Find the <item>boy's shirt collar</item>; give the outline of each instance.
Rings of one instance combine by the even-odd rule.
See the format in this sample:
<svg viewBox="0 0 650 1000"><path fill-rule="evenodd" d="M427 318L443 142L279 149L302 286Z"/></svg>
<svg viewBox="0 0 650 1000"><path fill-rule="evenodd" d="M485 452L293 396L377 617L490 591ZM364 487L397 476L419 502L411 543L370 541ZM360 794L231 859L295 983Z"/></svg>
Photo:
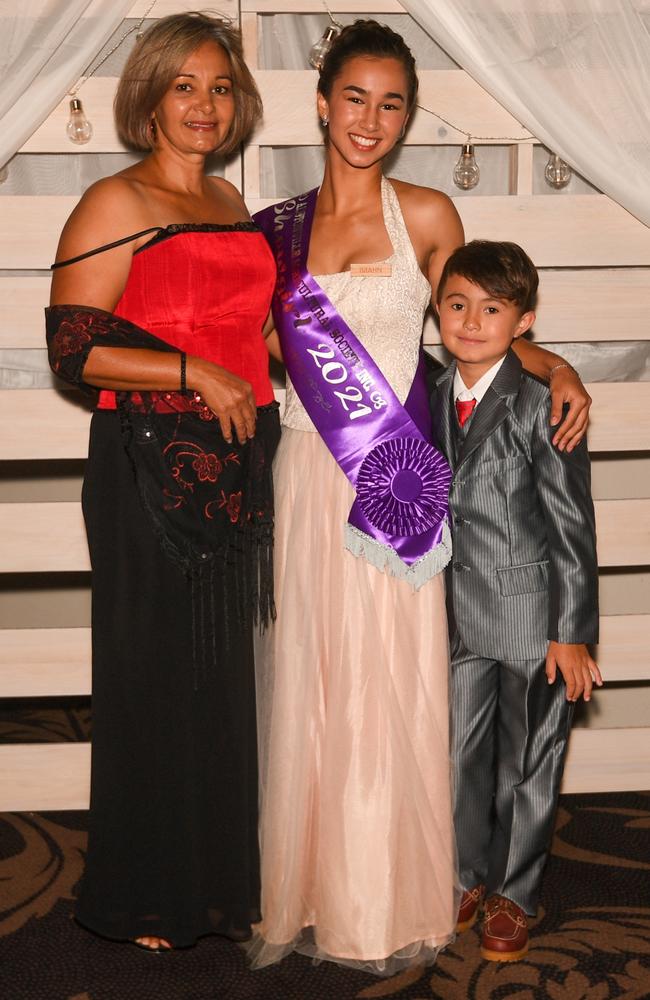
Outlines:
<svg viewBox="0 0 650 1000"><path fill-rule="evenodd" d="M470 389L467 388L457 368L455 372L453 386L453 398L455 402L463 394L463 399L468 400L472 398L476 399L478 404L482 399L505 361L506 355L499 359L489 370L484 373Z"/></svg>

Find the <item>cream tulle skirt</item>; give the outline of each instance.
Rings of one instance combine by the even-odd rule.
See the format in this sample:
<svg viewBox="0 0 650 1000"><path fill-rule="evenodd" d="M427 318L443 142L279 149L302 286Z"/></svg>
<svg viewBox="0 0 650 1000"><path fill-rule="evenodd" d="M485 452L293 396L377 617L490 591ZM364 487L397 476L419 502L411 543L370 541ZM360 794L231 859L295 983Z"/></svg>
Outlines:
<svg viewBox="0 0 650 1000"><path fill-rule="evenodd" d="M275 462L276 498L276 582L277 622L261 639L257 657L261 780L262 920L251 948L254 965L265 965L294 950L388 974L407 964L431 959L453 938L457 906L448 740L448 646L442 573L415 593L408 584L382 573L343 548L344 528L353 498L352 488L317 434L285 428Z"/></svg>

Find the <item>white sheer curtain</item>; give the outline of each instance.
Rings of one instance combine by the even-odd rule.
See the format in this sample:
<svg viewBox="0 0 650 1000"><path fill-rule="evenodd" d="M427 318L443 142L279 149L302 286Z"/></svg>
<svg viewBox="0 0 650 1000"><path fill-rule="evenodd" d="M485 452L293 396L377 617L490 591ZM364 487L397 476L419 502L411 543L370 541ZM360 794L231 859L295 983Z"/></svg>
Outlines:
<svg viewBox="0 0 650 1000"><path fill-rule="evenodd" d="M90 63L133 4L132 0L9 0L0 0L0 131L0 167L10 159L56 106Z"/></svg>
<svg viewBox="0 0 650 1000"><path fill-rule="evenodd" d="M650 226L650 0L402 0L403 6L470 75L534 135L573 166L584 177L646 224Z"/></svg>

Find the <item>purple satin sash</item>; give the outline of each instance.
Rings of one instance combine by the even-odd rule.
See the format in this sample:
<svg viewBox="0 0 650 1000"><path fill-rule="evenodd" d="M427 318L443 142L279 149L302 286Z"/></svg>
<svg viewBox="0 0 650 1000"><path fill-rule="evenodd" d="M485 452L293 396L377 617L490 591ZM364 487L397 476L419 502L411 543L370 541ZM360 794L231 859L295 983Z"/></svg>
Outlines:
<svg viewBox="0 0 650 1000"><path fill-rule="evenodd" d="M358 537L356 545L347 545L378 565L388 565L395 574L412 580L416 586L442 568L449 559L447 519L451 470L441 453L430 443L431 425L424 362L422 355L406 402L403 406L372 357L348 326L306 267L310 235L317 197L317 189L257 213L254 219L266 236L277 260L278 278L273 303L273 313L287 371L303 405L332 454L357 492L348 523ZM384 550L383 558L363 544L362 537ZM432 572L409 573L427 559ZM433 560L427 558L437 549L441 549ZM401 566L388 556L394 552Z"/></svg>

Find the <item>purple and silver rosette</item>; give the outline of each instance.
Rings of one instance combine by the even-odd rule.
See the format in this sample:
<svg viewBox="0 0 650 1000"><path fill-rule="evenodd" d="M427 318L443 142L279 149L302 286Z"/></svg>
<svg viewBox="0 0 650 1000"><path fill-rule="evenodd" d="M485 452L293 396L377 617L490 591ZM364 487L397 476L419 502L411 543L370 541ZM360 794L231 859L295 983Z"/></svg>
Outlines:
<svg viewBox="0 0 650 1000"><path fill-rule="evenodd" d="M401 536L420 535L438 526L446 518L451 472L449 466L440 452L424 440L411 437L397 437L378 443L365 457L359 469L356 484L357 500L362 511L369 522L385 534Z"/></svg>

